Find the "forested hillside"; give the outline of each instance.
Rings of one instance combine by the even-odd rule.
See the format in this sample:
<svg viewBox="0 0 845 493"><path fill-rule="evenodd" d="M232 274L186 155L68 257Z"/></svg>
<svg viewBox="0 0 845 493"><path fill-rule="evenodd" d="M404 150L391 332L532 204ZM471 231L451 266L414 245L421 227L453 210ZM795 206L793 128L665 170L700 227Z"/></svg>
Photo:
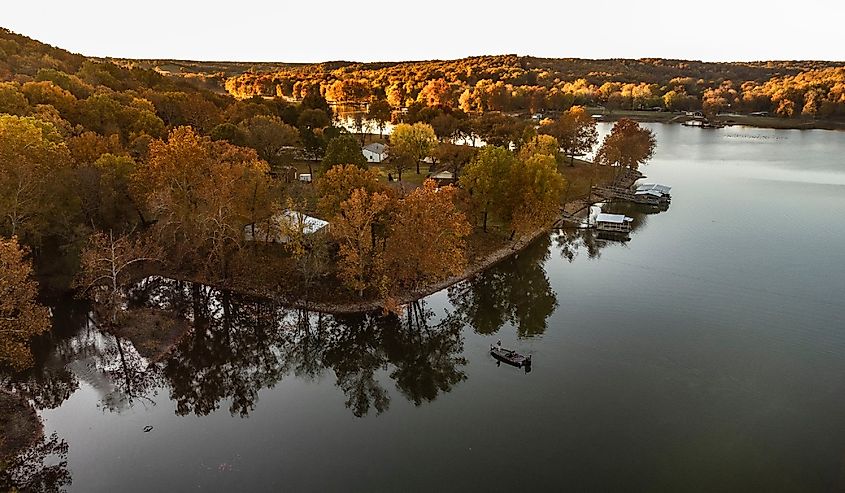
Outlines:
<svg viewBox="0 0 845 493"><path fill-rule="evenodd" d="M251 71L225 79L228 92L240 98L256 95L301 98L310 91L319 91L331 102L365 101L384 98L394 106L407 106L415 102L472 111L564 110L574 105L603 105L611 109L650 109L658 107L673 110L703 109L707 112L735 111L748 112L766 111L785 117L799 116L833 118L845 117L845 67L842 63L813 61L725 63L654 59L622 60L547 59L510 55L478 57L449 61L356 64L341 62L269 69L251 67Z"/></svg>

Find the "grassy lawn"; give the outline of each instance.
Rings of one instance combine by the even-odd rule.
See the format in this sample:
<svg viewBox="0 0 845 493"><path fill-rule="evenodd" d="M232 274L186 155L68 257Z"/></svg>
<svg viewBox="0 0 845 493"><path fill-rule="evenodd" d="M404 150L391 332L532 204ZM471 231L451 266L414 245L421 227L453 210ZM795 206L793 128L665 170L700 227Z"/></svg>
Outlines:
<svg viewBox="0 0 845 493"><path fill-rule="evenodd" d="M589 193L591 180L593 185L598 185L608 183L612 181L615 175L615 170L609 167L603 166L595 166L588 162L579 159L575 159L575 166L570 166L568 158L564 163L559 165L558 169L566 180L568 189L565 193L565 201L570 201L587 197Z"/></svg>

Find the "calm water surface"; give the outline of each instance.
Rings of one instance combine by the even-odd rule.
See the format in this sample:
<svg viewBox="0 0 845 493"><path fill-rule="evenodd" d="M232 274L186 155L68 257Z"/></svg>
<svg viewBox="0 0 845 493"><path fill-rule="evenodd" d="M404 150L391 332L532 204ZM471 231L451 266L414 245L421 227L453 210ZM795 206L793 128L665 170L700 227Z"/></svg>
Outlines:
<svg viewBox="0 0 845 493"><path fill-rule="evenodd" d="M203 288L151 280L136 292L136 304L172 308L193 319L197 329L168 358L153 364L138 356L131 344L97 332L80 309L56 311L58 334L42 352L40 368L15 383L35 393L46 430L66 442L71 491L438 491L566 488L575 491L840 491L845 489L845 224L845 133L727 128L713 131L655 124L659 150L644 171L651 180L674 186L671 208L658 214L614 204L606 208L636 217L630 243L604 242L583 231L559 231L482 276L432 296L403 319L304 315ZM531 373L495 364L487 351L496 340L534 356Z"/></svg>

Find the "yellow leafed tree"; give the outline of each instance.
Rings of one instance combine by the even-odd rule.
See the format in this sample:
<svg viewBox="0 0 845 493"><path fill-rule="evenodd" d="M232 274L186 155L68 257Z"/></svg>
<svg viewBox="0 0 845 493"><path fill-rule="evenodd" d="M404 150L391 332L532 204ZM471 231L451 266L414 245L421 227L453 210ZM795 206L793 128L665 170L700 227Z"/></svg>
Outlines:
<svg viewBox="0 0 845 493"><path fill-rule="evenodd" d="M383 256L374 231L391 207L392 200L387 193L369 193L363 189L355 189L349 199L341 204L340 211L331 224L331 235L340 244L338 266L339 276L345 285L362 296L367 289L374 288L380 292L384 292L383 263Z"/></svg>

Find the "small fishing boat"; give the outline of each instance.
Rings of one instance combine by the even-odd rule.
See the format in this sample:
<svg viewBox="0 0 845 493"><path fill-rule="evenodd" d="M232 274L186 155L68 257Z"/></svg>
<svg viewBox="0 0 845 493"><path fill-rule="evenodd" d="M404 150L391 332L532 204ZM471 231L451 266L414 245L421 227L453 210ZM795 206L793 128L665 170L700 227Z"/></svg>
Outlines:
<svg viewBox="0 0 845 493"><path fill-rule="evenodd" d="M530 367L531 363L531 356L525 356L513 350L507 349L501 347L501 341L495 345L491 345L490 350L491 355L497 360L516 367Z"/></svg>

